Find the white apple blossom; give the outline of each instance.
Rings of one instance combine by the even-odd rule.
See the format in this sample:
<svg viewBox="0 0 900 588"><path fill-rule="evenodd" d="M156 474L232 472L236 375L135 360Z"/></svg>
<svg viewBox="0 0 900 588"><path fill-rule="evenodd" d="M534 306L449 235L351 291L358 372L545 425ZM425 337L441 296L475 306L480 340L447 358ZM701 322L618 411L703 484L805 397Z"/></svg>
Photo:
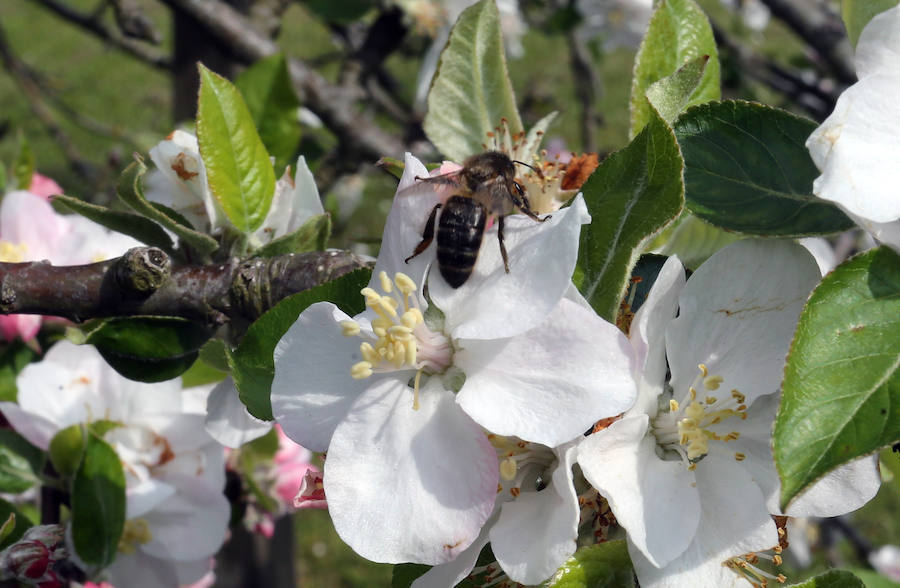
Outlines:
<svg viewBox="0 0 900 588"><path fill-rule="evenodd" d="M629 551L642 587L721 587L744 581L722 564L727 560L778 546L779 535L769 513L778 514L779 484L770 450L772 428L785 358L800 311L820 275L814 259L798 245L789 242L741 240L715 253L686 283L680 262L674 256L665 263L646 301L633 318L630 339L635 352L639 390L636 405L608 427L587 437L578 448L578 461L586 477L606 498L618 521L627 531ZM866 459L842 467L819 482L792 505L787 514L798 516L831 516L858 508L876 493L880 480L874 461Z"/></svg>
<svg viewBox="0 0 900 588"><path fill-rule="evenodd" d="M436 271L430 272L427 301L420 288L434 255L433 247L404 264L420 240L423 225L439 197L432 185L415 181L428 173L420 162L408 154L370 286L363 290L368 309L352 319L331 303L318 303L305 310L276 347L272 398L273 414L291 438L314 451L328 451L324 475L325 493L336 530L360 555L376 561L439 564L452 560L474 542L494 508L499 472L497 456L485 432L555 447L578 437L599 419L617 414L631 406L634 390L626 339L618 330L578 302L565 298L576 259L580 226L589 219L581 197L543 224L518 215L505 219L510 272L506 275L496 241L496 227L488 230L470 280L453 290Z"/></svg>
<svg viewBox="0 0 900 588"><path fill-rule="evenodd" d="M819 197L836 203L856 222L880 241L900 251L900 200L895 189L899 179L897 162L900 158L900 103L895 98L900 90L900 5L875 16L862 31L856 48L855 61L859 81L843 92L838 99L834 112L812 133L806 144L816 165L822 173L814 182L813 192Z"/></svg>
<svg viewBox="0 0 900 588"><path fill-rule="evenodd" d="M178 130L150 150L150 156L157 168L146 176L146 195L149 200L161 203L182 215L198 230L215 234L231 223L209 187L196 136ZM268 213L261 226L248 236L250 248L256 249L279 237L286 235L300 228L310 217L324 212L314 180L303 156L297 160L295 177L291 177L287 171L277 182Z"/></svg>
<svg viewBox="0 0 900 588"><path fill-rule="evenodd" d="M231 511L224 494L224 449L205 433L203 408L208 388L182 390L180 379L150 385L128 380L109 367L94 348L61 341L52 347L41 362L28 364L17 377L18 403L0 402L0 410L16 431L37 447L46 450L53 436L61 429L74 424L105 420L121 425L106 431L104 438L121 458L126 478L126 523L116 560L105 572L113 585L146 588L187 584L199 578L209 570L209 557L217 552L224 540Z"/></svg>

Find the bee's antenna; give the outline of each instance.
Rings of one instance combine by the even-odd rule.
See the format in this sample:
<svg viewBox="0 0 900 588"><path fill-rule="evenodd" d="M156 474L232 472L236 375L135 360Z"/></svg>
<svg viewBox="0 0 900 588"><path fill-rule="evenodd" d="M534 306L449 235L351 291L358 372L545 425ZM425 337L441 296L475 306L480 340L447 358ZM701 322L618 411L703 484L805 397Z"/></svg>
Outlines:
<svg viewBox="0 0 900 588"><path fill-rule="evenodd" d="M513 163L517 163L525 166L531 169L532 170L543 180L544 176L540 169L533 166L524 162L517 160L512 160Z"/></svg>

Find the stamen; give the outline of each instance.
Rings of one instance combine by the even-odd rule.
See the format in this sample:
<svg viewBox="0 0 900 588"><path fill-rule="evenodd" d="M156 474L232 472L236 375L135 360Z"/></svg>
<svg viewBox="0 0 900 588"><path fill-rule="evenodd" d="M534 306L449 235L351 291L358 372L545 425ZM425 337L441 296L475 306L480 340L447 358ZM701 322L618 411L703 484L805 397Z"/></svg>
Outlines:
<svg viewBox="0 0 900 588"><path fill-rule="evenodd" d="M349 337L354 336L358 336L360 332L360 325L355 321L349 320L345 320L340 322L341 329L343 335Z"/></svg>

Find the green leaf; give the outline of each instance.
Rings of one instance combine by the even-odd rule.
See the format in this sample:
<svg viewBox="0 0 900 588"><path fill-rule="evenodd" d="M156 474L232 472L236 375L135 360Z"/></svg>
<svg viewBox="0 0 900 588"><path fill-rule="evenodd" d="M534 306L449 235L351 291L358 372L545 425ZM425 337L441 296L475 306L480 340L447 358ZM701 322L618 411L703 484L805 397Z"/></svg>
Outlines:
<svg viewBox="0 0 900 588"><path fill-rule="evenodd" d="M684 111L688 104L692 95L701 82L709 60L709 55L703 55L688 62L671 75L657 81L650 85L646 92L646 96L658 113L667 123L672 124L680 113Z"/></svg>
<svg viewBox="0 0 900 588"><path fill-rule="evenodd" d="M19 434L10 429L0 429L0 452L11 452L26 461L30 472L22 475L31 479L32 482L37 482L44 469L46 462L46 453L42 450L36 447Z"/></svg>
<svg viewBox="0 0 900 588"><path fill-rule="evenodd" d="M109 364L125 377L145 382L158 382L176 377L189 368L197 358L200 347L211 337L212 332L200 324L179 317L126 317L106 319L92 324L86 332L86 343L94 345Z"/></svg>
<svg viewBox="0 0 900 588"><path fill-rule="evenodd" d="M467 157L484 150L483 146L504 117L507 121L510 133L514 135L523 130L507 68L497 8L493 0L482 0L463 11L451 32L449 40L441 55L437 70L427 99L428 109L423 125L426 135L447 158L460 162Z"/></svg>
<svg viewBox="0 0 900 588"><path fill-rule="evenodd" d="M870 569L856 568L852 568L846 571L860 579L866 588L900 588L900 582L896 582L887 577L882 575L875 571ZM856 586L859 584L848 584L848 586ZM835 584L835 588L840 585Z"/></svg>
<svg viewBox="0 0 900 588"><path fill-rule="evenodd" d="M219 247L217 241L210 236L193 229L185 219L164 206L152 203L145 198L142 185L142 178L147 169L141 158L137 157L135 161L126 168L120 177L117 187L117 192L122 201L143 216L161 225L178 236L183 243L191 247L202 257L208 256Z"/></svg>
<svg viewBox="0 0 900 588"><path fill-rule="evenodd" d="M10 531L7 527L6 536L0 540L0 550L4 549L19 540L27 529L32 526L28 519L12 503L0 498L0 523L5 525L10 519L10 515L14 516L13 528Z"/></svg>
<svg viewBox="0 0 900 588"><path fill-rule="evenodd" d="M269 210L275 187L275 174L266 149L256 130L253 119L239 92L230 82L199 64L200 84L196 129L201 156L204 164L210 189L233 225L245 233L251 233L261 226Z"/></svg>
<svg viewBox="0 0 900 588"><path fill-rule="evenodd" d="M683 206L682 161L674 135L666 123L654 112L648 124L628 146L605 159L581 188L592 219L591 223L582 229L578 263L580 278L579 289L601 317L614 322L623 295L629 283L632 268L647 241L678 216Z"/></svg>
<svg viewBox="0 0 900 588"><path fill-rule="evenodd" d="M710 57L704 70L701 79L680 108L685 108L720 98L720 72L717 50L711 25L700 7L692 0L662 0L657 6L651 18L647 32L636 56L630 99L631 122L630 135L635 136L651 118L651 107L645 98L645 94L652 84L675 73L686 64L705 55Z"/></svg>
<svg viewBox="0 0 900 588"><path fill-rule="evenodd" d="M16 402L17 398L17 388L16 381L18 373L29 363L37 358L37 353L18 339L0 347L0 401Z"/></svg>
<svg viewBox="0 0 900 588"><path fill-rule="evenodd" d="M341 0L341 2L335 2L332 0L304 0L304 4L315 14L324 21L342 24L348 24L361 18L372 8L373 4L372 0Z"/></svg>
<svg viewBox="0 0 900 588"><path fill-rule="evenodd" d="M229 372L227 356L229 350L222 339L214 338L208 341L200 350L199 359L210 367L222 372Z"/></svg>
<svg viewBox="0 0 900 588"><path fill-rule="evenodd" d="M275 170L282 170L295 159L300 140L300 126L298 116L300 104L291 82L286 60L283 54L276 54L259 60L239 75L235 80L235 85L241 93L262 141L270 154L275 157Z"/></svg>
<svg viewBox="0 0 900 588"><path fill-rule="evenodd" d="M854 257L828 274L813 292L801 315L786 365L781 406L775 423L774 455L782 486L781 503L785 505L806 487L834 468L855 458L870 454L882 447L900 441L900 256L887 247L880 247Z"/></svg>
<svg viewBox="0 0 900 588"><path fill-rule="evenodd" d="M791 237L832 233L852 228L854 223L833 204L817 199L812 192L813 181L819 174L804 144L817 123L781 110L758 104L741 101L723 101L689 109L676 123L675 130L685 161L685 195L688 209L704 221L728 230L757 235Z"/></svg>
<svg viewBox="0 0 900 588"><path fill-rule="evenodd" d="M695 270L714 253L725 246L743 237L739 234L728 232L705 222L690 213L682 213L678 220L663 231L647 248L651 251L665 256L677 255L686 268Z"/></svg>
<svg viewBox="0 0 900 588"><path fill-rule="evenodd" d="M543 585L548 588L625 588L634 586L632 566L624 540L616 540L581 548Z"/></svg>
<svg viewBox="0 0 900 588"><path fill-rule="evenodd" d="M8 446L4 443L0 447L0 492L14 494L22 493L40 481L35 474L29 459L18 452L12 447ZM0 433L11 433L11 431L2 430Z"/></svg>
<svg viewBox="0 0 900 588"><path fill-rule="evenodd" d="M13 162L12 171L16 189L21 190L28 190L31 185L36 166L33 152L24 134L19 132L19 150Z"/></svg>
<svg viewBox="0 0 900 588"><path fill-rule="evenodd" d="M847 32L851 44L855 47L860 35L866 24L875 16L880 13L898 5L898 0L842 0L841 7L841 13Z"/></svg>
<svg viewBox="0 0 900 588"><path fill-rule="evenodd" d="M324 250L331 233L332 224L330 214L324 213L310 218L298 229L292 233L283 236L268 243L254 252L252 257L269 257L291 253L302 253L312 251L320 251Z"/></svg>
<svg viewBox="0 0 900 588"><path fill-rule="evenodd" d="M72 483L71 502L72 517L71 521L72 537L75 549L81 559L86 563L103 567L111 563L115 558L124 527L126 507L125 478L122 465L118 455L110 445L95 435L89 435L83 459Z"/></svg>
<svg viewBox="0 0 900 588"><path fill-rule="evenodd" d="M815 577L799 583L788 585L794 588L866 588L868 584L865 584L851 572L844 570L830 570ZM869 586L869 588L875 588L875 586Z"/></svg>
<svg viewBox="0 0 900 588"><path fill-rule="evenodd" d="M68 477L76 473L80 465L88 444L88 429L82 424L74 424L57 432L51 440L48 449L49 458L54 468L60 475Z"/></svg>
<svg viewBox="0 0 900 588"><path fill-rule="evenodd" d="M367 285L371 274L370 270L363 269L354 271L335 280L293 295L281 301L263 315L249 327L240 344L229 356L229 363L234 381L242 401L253 416L265 420L273 420L270 400L271 386L274 375L273 351L277 343L295 321L301 312L311 304L322 301L331 301L351 316L360 313L365 307L364 300L359 291Z"/></svg>
<svg viewBox="0 0 900 588"><path fill-rule="evenodd" d="M392 577L391 588L410 588L414 581L431 569L431 566L421 564L403 563L394 565L392 571Z"/></svg>
<svg viewBox="0 0 900 588"><path fill-rule="evenodd" d="M113 210L109 208L89 203L76 198L63 195L53 196L54 201L62 204L67 208L113 231L133 237L144 244L162 249L171 255L174 255L174 246L170 237L159 225L143 216L128 212Z"/></svg>

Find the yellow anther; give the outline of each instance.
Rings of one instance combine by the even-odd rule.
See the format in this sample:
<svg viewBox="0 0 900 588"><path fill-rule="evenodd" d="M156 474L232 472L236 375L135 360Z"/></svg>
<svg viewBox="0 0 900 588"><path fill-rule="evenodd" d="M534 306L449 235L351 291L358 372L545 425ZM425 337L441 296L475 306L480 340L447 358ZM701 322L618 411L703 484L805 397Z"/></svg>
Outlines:
<svg viewBox="0 0 900 588"><path fill-rule="evenodd" d="M706 404L710 405L714 404L719 400L715 397L711 396L707 396L705 399Z"/></svg>
<svg viewBox="0 0 900 588"><path fill-rule="evenodd" d="M403 325L392 325L386 332L396 341L401 341L405 342L413 338L411 329Z"/></svg>
<svg viewBox="0 0 900 588"><path fill-rule="evenodd" d="M367 361L362 361L355 364L351 367L351 376L355 379L363 379L367 378L372 375L372 364Z"/></svg>
<svg viewBox="0 0 900 588"><path fill-rule="evenodd" d="M150 530L148 521L143 518L138 518L126 521L119 541L118 550L122 553L129 555L135 553L138 545L149 543L153 539L153 535Z"/></svg>
<svg viewBox="0 0 900 588"><path fill-rule="evenodd" d="M510 458L507 458L500 462L500 475L502 479L506 481L510 481L514 479L516 475L517 471L517 466L516 461Z"/></svg>
<svg viewBox="0 0 900 588"><path fill-rule="evenodd" d="M698 422L705 414L705 410L701 404L695 401L694 400L685 410L685 415L694 422Z"/></svg>
<svg viewBox="0 0 900 588"><path fill-rule="evenodd" d="M398 316L394 305L395 301L389 298L381 297L372 307L378 314L384 313L384 315L393 318Z"/></svg>
<svg viewBox="0 0 900 588"><path fill-rule="evenodd" d="M381 271L379 274L379 279L382 290L386 293L390 293L393 289L393 285L390 279L385 271Z"/></svg>
<svg viewBox="0 0 900 588"><path fill-rule="evenodd" d="M738 402L742 404L745 402L745 395L744 395L737 390L735 389L731 391L731 396Z"/></svg>
<svg viewBox="0 0 900 588"><path fill-rule="evenodd" d="M405 274L401 272L397 272L394 277L394 281L402 294L408 295L417 290L417 287L414 281Z"/></svg>
<svg viewBox="0 0 900 588"><path fill-rule="evenodd" d="M354 321L350 320L340 321L341 330L343 335L348 337L355 336L359 335L360 331L360 327L358 323Z"/></svg>
<svg viewBox="0 0 900 588"><path fill-rule="evenodd" d="M723 376L717 375L705 377L703 381L703 386L708 390L714 390L718 389L720 385L724 380Z"/></svg>
<svg viewBox="0 0 900 588"><path fill-rule="evenodd" d="M406 310L401 317L401 323L412 330L416 325L424 323L424 318L421 312L416 308L411 308Z"/></svg>
<svg viewBox="0 0 900 588"><path fill-rule="evenodd" d="M377 337L382 338L386 336L387 334L387 327L381 326L375 326L373 322L373 332Z"/></svg>
<svg viewBox="0 0 900 588"><path fill-rule="evenodd" d="M369 287L364 287L360 292L365 297L367 306L373 306L382 297L373 288Z"/></svg>
<svg viewBox="0 0 900 588"><path fill-rule="evenodd" d="M745 454L740 452L736 452L735 455L735 460L740 462L747 458Z"/></svg>
<svg viewBox="0 0 900 588"><path fill-rule="evenodd" d="M690 386L689 391L690 398L693 402L697 398L698 394L695 388Z"/></svg>
<svg viewBox="0 0 900 588"><path fill-rule="evenodd" d="M708 373L708 369L706 365L701 363L698 366L699 369L703 378L707 377Z"/></svg>
<svg viewBox="0 0 900 588"><path fill-rule="evenodd" d="M361 356L362 354L363 359L373 364L378 362L379 358L378 354L373 346L368 342L363 342L360 346Z"/></svg>
<svg viewBox="0 0 900 588"><path fill-rule="evenodd" d="M13 263L25 261L27 252L27 246L24 244L17 244L7 241L0 241L0 261Z"/></svg>
<svg viewBox="0 0 900 588"><path fill-rule="evenodd" d="M670 411L673 412L677 412L679 409L679 403L674 399L670 399L669 403Z"/></svg>

